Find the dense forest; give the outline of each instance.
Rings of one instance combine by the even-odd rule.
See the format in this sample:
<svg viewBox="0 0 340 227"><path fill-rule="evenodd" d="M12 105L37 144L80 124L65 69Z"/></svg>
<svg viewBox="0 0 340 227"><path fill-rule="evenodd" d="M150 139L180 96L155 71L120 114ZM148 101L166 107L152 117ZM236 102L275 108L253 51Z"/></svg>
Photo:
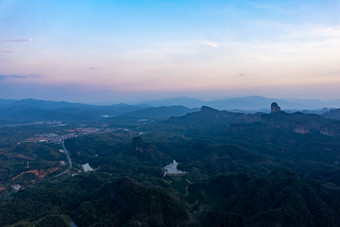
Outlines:
<svg viewBox="0 0 340 227"><path fill-rule="evenodd" d="M103 119L99 122L83 122L75 123L70 121L67 126L49 127L42 125L33 125L1 128L1 148L0 185L3 189L0 200L0 226L70 226L70 222L78 226L338 226L340 222L340 122L333 117L329 118L314 114L280 112L268 114L261 113L249 114L215 110L209 107L204 107L195 112L185 113L185 109L176 107L184 116L171 117L166 120L154 117L153 111L132 112L124 116L111 117ZM63 134L63 130L69 132L71 128L95 126L113 129L64 138L65 146L73 162L72 168L65 174L58 177L52 176L63 171L69 165L64 153L58 151L64 147L57 143L49 143L17 142L36 132ZM174 160L178 162L179 173L169 173L164 168ZM59 167L57 171L47 173L42 177L26 171L34 170L45 171L54 167ZM11 190L11 185L19 184L23 187L16 191ZM84 171L83 165L88 163L93 171ZM59 165L62 160L67 165ZM27 160L31 164L27 168ZM11 137L16 134L16 140Z"/></svg>

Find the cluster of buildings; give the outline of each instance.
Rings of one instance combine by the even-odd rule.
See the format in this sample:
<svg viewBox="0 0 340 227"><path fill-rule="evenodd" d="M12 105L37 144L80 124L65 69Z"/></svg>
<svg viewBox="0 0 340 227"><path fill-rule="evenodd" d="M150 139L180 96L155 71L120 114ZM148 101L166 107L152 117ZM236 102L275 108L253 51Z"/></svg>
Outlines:
<svg viewBox="0 0 340 227"><path fill-rule="evenodd" d="M71 129L67 129L59 134L53 133L48 133L38 134L33 137L28 138L18 143L18 144L26 142L41 143L46 143L44 142L50 143L54 143L58 144L62 143L63 140L70 138L77 137L83 135L93 134L100 133L107 133L114 132L118 130L121 130L128 131L128 129L124 129L120 128L116 129L108 128L103 129L91 127L77 127L79 128ZM58 124L63 124L60 122L54 122L49 124L53 125Z"/></svg>
<svg viewBox="0 0 340 227"><path fill-rule="evenodd" d="M33 137L26 139L23 141L22 141L18 143L29 142L38 143L42 143L46 142L51 143L61 144L63 140L74 137L76 137L78 136L74 133L70 133L62 135L60 135L52 133L45 133L47 134L42 134L36 135Z"/></svg>

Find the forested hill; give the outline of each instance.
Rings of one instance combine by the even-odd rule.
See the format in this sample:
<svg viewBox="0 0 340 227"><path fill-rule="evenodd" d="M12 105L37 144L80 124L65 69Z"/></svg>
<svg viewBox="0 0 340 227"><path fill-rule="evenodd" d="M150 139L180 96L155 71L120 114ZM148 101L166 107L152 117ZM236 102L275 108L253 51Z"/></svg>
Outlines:
<svg viewBox="0 0 340 227"><path fill-rule="evenodd" d="M186 114L185 116L177 117L172 117L163 123L174 125L205 130L208 129L227 129L230 125L233 130L238 127L251 127L254 123L261 124L265 127L274 128L279 128L284 131L286 130L301 134L312 133L320 133L326 135L340 135L340 122L335 119L330 119L320 115L314 114L308 114L300 112L288 113L281 111L278 113L270 113L272 114L261 113L251 114L237 113L225 111L220 111L209 107L203 106L200 111Z"/></svg>
<svg viewBox="0 0 340 227"><path fill-rule="evenodd" d="M103 106L97 105L92 105L76 103L61 102L27 99L25 100L0 100L0 124L21 123L39 121L93 121L91 122L103 120L103 118L112 118L117 117L122 121L129 121L142 119L153 120L164 120L172 116L181 116L187 113L196 111L196 109L191 109L181 106L169 106L153 107L145 104L137 105L120 104Z"/></svg>
<svg viewBox="0 0 340 227"><path fill-rule="evenodd" d="M287 113L277 108L270 114L263 113L249 114L221 111L204 106L199 110L194 111L181 107L166 107L138 110L115 117L109 117L102 121L86 122L81 121L61 126L32 125L5 127L1 127L0 170L0 226L69 226L71 219L79 226L340 226L340 121L313 114L298 113ZM41 142L26 136L49 136L50 140L65 136L65 146L69 153L73 164L68 173L56 178L48 178L67 168L67 161L60 144L47 141ZM174 110L183 111L183 116L174 116L164 120ZM156 121L153 110L163 111L164 115ZM15 192L17 185L25 187ZM90 166L92 170L85 170L84 165Z"/></svg>

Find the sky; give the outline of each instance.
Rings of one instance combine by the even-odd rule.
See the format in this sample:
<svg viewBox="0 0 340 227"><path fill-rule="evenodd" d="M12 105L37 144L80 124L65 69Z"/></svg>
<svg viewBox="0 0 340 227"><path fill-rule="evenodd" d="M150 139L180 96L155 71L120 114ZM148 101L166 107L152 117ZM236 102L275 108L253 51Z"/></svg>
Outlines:
<svg viewBox="0 0 340 227"><path fill-rule="evenodd" d="M226 1L181 0L128 0L0 0L0 99L16 99L29 98L91 103L104 103L137 102L183 96L209 100L221 98L257 95L275 98L297 98L336 99L340 97L340 0L276 0L266 1L230 0Z"/></svg>

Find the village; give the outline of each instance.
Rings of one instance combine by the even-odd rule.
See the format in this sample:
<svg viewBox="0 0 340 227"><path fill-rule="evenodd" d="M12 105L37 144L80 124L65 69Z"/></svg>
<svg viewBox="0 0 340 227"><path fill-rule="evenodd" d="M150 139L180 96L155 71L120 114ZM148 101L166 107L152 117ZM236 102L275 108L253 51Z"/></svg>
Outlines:
<svg viewBox="0 0 340 227"><path fill-rule="evenodd" d="M66 139L72 138L85 135L94 134L105 133L114 132L118 130L124 130L126 131L128 129L116 128L105 128L85 127L76 127L78 128L70 129L66 129L62 131L59 131L47 133L37 134L33 136L18 142L17 144L26 143L51 143L60 144ZM65 124L59 123L64 126Z"/></svg>

